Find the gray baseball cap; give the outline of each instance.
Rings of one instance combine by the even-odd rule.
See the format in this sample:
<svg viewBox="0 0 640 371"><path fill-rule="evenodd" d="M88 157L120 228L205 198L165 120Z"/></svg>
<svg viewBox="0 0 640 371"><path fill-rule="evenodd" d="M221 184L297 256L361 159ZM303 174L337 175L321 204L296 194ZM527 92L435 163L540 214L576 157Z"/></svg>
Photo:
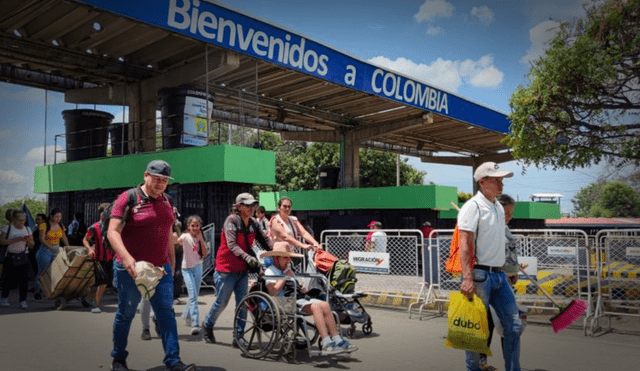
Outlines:
<svg viewBox="0 0 640 371"><path fill-rule="evenodd" d="M258 204L258 201L249 193L242 193L237 196L236 200L236 204L243 204L249 206Z"/></svg>
<svg viewBox="0 0 640 371"><path fill-rule="evenodd" d="M166 162L162 160L152 160L148 165L146 171L149 174L155 176L173 179L170 175L171 175L171 169L170 165Z"/></svg>

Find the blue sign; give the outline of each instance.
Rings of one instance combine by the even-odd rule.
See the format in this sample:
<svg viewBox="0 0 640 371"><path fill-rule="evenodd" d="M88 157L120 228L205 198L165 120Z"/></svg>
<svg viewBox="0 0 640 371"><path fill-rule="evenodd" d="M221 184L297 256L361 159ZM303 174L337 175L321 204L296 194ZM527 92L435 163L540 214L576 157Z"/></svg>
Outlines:
<svg viewBox="0 0 640 371"><path fill-rule="evenodd" d="M220 47L231 50L347 87L396 101L400 103L429 111L501 133L508 133L510 123L505 115L398 73L386 70L334 50L312 40L216 4L201 0L144 0L124 1L102 0L76 0L104 10L195 38Z"/></svg>

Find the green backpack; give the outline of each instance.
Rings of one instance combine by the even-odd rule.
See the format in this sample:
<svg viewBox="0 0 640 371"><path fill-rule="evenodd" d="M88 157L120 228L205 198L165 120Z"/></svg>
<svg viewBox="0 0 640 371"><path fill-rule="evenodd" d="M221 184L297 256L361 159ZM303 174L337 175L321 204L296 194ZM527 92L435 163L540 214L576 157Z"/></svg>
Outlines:
<svg viewBox="0 0 640 371"><path fill-rule="evenodd" d="M355 283L357 280L355 276L356 274L356 269L344 259L340 259L333 264L330 275L330 283L332 287L344 294L354 293L355 288Z"/></svg>

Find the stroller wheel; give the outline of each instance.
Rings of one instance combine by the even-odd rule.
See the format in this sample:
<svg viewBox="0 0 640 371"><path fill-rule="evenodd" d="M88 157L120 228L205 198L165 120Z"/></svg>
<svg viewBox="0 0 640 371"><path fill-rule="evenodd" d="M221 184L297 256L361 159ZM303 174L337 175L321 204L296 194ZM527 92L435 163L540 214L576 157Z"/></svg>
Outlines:
<svg viewBox="0 0 640 371"><path fill-rule="evenodd" d="M352 338L354 337L355 333L355 325L353 325L349 327L346 332L347 337L351 339Z"/></svg>
<svg viewBox="0 0 640 371"><path fill-rule="evenodd" d="M372 325L369 321L369 323L367 323L362 326L362 330L365 335L370 335L372 332Z"/></svg>

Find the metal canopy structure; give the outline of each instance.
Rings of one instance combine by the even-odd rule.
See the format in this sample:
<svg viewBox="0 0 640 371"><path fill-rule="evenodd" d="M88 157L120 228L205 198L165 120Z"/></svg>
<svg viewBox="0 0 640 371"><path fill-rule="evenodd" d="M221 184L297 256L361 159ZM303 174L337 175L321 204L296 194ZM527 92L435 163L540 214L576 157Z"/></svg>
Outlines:
<svg viewBox="0 0 640 371"><path fill-rule="evenodd" d="M249 123L254 127L280 132L285 140L338 142L345 146L348 186L357 186L358 170L357 148L368 147L419 157L426 162L476 166L487 160L501 162L513 159L507 147L500 142L509 128L505 115L403 75L374 66L290 31L221 5L205 1L187 0L139 0L132 2L97 0L76 1L62 0L0 0L0 80L63 92L70 103L128 105L130 109L129 121L142 123L133 136L145 130L145 121L155 120L158 88L187 84L216 94L214 109L230 121ZM453 152L456 156L437 156L442 152Z"/></svg>

